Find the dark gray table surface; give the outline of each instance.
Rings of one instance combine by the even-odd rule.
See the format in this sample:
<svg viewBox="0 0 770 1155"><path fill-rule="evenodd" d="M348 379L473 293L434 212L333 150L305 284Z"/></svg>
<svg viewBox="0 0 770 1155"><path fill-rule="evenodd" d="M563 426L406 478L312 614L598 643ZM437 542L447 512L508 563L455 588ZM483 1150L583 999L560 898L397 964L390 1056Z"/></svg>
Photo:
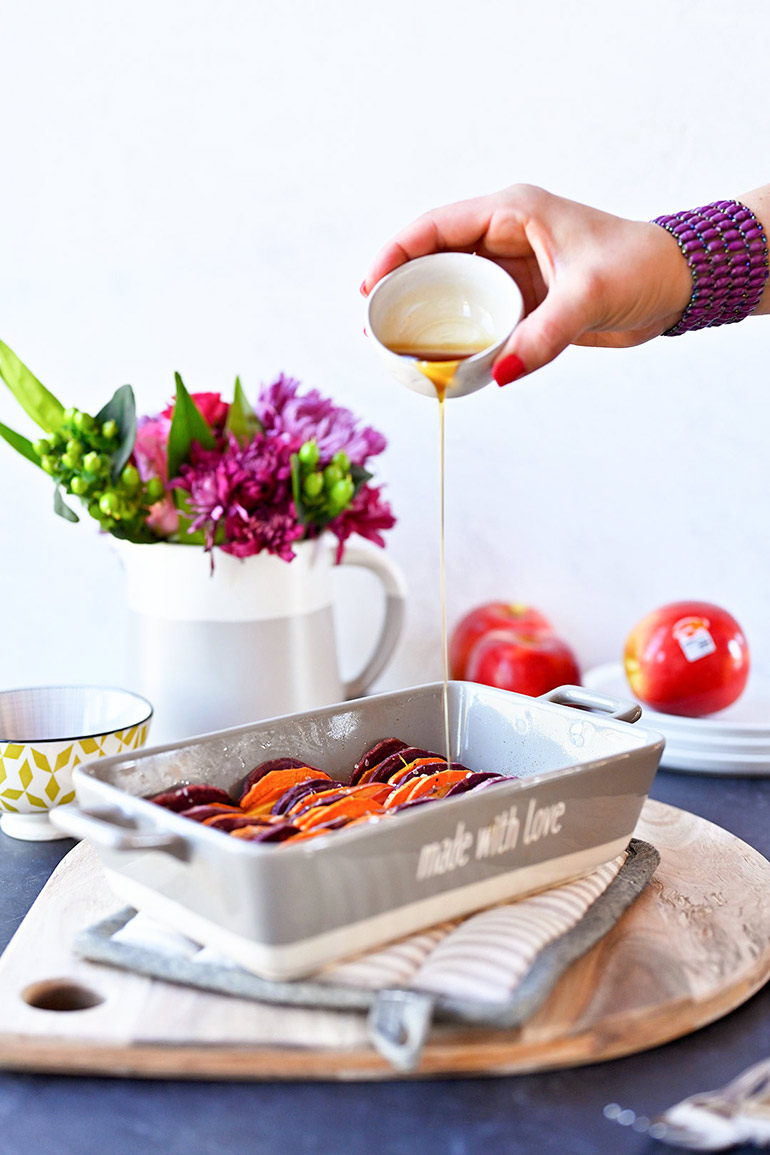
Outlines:
<svg viewBox="0 0 770 1155"><path fill-rule="evenodd" d="M604 1118L603 1107L613 1102L650 1116L690 1094L717 1086L770 1053L769 987L765 987L749 1002L720 1021L685 1038L641 1054L596 1065L527 1076L367 1083L221 1083L89 1078L0 1073L0 1155L157 1155L233 1155L241 1152L288 1155L476 1155L597 1155L633 1155L672 1151L670 1147ZM770 857L770 779L720 778L660 771L651 795L722 825ZM0 834L0 949L4 947L54 867L73 843L23 843Z"/></svg>

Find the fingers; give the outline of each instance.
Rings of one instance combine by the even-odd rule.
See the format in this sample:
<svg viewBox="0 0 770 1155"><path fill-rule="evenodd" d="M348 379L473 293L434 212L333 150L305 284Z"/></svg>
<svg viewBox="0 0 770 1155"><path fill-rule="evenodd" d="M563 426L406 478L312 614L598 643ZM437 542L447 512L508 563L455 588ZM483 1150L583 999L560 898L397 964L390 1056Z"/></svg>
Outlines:
<svg viewBox="0 0 770 1155"><path fill-rule="evenodd" d="M554 359L569 345L577 340L584 331L584 319L575 303L575 296L554 287L539 306L519 323L493 366L493 376L498 385L505 385L544 366Z"/></svg>
<svg viewBox="0 0 770 1155"><path fill-rule="evenodd" d="M493 211L492 197L483 197L452 204L431 211L422 215L400 232L382 248L375 258L361 286L361 293L366 296L380 279L409 260L436 252L451 251L476 251L482 244L489 227Z"/></svg>

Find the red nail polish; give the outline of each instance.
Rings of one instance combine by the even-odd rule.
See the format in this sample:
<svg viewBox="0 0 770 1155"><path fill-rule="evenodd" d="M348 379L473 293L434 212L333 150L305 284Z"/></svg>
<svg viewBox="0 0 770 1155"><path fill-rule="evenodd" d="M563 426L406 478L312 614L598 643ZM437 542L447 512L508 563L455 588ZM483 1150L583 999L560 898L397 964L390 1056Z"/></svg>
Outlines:
<svg viewBox="0 0 770 1155"><path fill-rule="evenodd" d="M500 386L504 386L512 382L525 373L525 367L523 361L514 352L498 361L493 368L493 376L496 382Z"/></svg>
<svg viewBox="0 0 770 1155"><path fill-rule="evenodd" d="M367 296L366 281L364 280L361 284L359 290L362 296Z"/></svg>

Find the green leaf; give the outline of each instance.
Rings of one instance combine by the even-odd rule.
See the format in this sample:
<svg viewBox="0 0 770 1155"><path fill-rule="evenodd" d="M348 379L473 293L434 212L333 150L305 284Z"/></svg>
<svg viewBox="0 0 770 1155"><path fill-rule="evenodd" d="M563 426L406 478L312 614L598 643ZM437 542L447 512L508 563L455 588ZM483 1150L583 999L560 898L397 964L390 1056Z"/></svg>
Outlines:
<svg viewBox="0 0 770 1155"><path fill-rule="evenodd" d="M28 439L12 430L0 422L0 436L4 438L15 450L34 464L41 468L40 459L33 447L32 443Z"/></svg>
<svg viewBox="0 0 770 1155"><path fill-rule="evenodd" d="M61 494L59 487L57 486L54 491L54 512L68 521L75 523L79 522L79 517L71 508L66 505Z"/></svg>
<svg viewBox="0 0 770 1155"><path fill-rule="evenodd" d="M119 429L120 439L118 447L112 455L111 476L113 483L117 481L133 450L136 436L136 405L133 391L130 385L125 385L118 388L112 397L96 416L97 422L102 423L114 419Z"/></svg>
<svg viewBox="0 0 770 1155"><path fill-rule="evenodd" d="M0 341L0 376L29 416L43 429L50 432L60 428L64 407L23 364L7 345Z"/></svg>
<svg viewBox="0 0 770 1155"><path fill-rule="evenodd" d="M175 506L179 514L178 530L174 538L181 544L200 545L205 545L207 540L205 527L194 531L190 529L195 513L189 502L189 496L186 491L175 488L173 492ZM214 544L222 544L224 537L224 527L220 522L215 531Z"/></svg>
<svg viewBox="0 0 770 1155"><path fill-rule="evenodd" d="M179 374L175 372L176 395L167 448L168 462L168 479L172 480L178 476L180 467L189 460L192 443L198 442L205 449L214 449L216 445L212 431L186 389Z"/></svg>
<svg viewBox="0 0 770 1155"><path fill-rule="evenodd" d="M240 378L236 376L233 400L228 413L225 429L230 432L242 443L252 440L255 435L265 430L250 404L241 385Z"/></svg>
<svg viewBox="0 0 770 1155"><path fill-rule="evenodd" d="M309 517L302 498L302 475L300 459L295 452L290 459L292 489L292 493L296 511L297 519L301 525L309 525Z"/></svg>
<svg viewBox="0 0 770 1155"><path fill-rule="evenodd" d="M354 497L360 489L367 481L371 480L374 475L356 463L352 463L350 467L350 475L354 485Z"/></svg>

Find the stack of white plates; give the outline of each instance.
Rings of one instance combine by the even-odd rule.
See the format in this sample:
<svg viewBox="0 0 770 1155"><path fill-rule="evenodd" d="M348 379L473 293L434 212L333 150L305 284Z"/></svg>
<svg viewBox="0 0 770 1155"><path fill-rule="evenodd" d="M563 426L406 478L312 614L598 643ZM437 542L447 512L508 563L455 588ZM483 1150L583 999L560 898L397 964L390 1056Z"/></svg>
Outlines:
<svg viewBox="0 0 770 1155"><path fill-rule="evenodd" d="M640 702L643 710L643 723L663 734L667 742L660 764L665 769L704 774L735 774L759 776L770 776L770 680L752 672L746 688L736 703L726 709L705 717L693 718L656 712ZM634 700L621 662L596 667L585 674L583 681L586 687L619 698Z"/></svg>

